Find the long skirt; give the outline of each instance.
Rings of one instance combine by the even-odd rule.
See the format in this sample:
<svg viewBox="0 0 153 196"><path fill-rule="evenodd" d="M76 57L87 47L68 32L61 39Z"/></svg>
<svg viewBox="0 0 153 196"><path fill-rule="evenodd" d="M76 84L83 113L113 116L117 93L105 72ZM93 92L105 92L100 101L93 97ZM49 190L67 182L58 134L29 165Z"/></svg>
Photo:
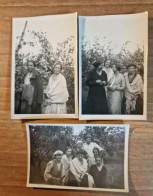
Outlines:
<svg viewBox="0 0 153 196"><path fill-rule="evenodd" d="M114 90L116 91L108 90L107 91L107 98L108 108L109 114L121 114L121 108L123 96L123 92L122 91Z"/></svg>
<svg viewBox="0 0 153 196"><path fill-rule="evenodd" d="M67 110L66 103L52 103L48 105L47 105L45 109L45 114L67 114Z"/></svg>

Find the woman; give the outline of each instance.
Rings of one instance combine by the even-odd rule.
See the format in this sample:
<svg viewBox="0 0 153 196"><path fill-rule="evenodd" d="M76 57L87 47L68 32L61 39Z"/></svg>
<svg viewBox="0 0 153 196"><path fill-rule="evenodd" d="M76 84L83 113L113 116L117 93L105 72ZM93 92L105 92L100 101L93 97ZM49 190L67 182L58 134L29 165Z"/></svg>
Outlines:
<svg viewBox="0 0 153 196"><path fill-rule="evenodd" d="M76 157L71 161L70 166L70 172L68 185L71 186L90 187L93 187L94 183L92 176L87 173L87 162L85 158L84 160L84 152L83 150L79 150L77 153L77 157Z"/></svg>
<svg viewBox="0 0 153 196"><path fill-rule="evenodd" d="M120 66L117 65L113 65L112 67L114 74L113 79L112 77L107 88L107 98L109 114L121 114L121 108L123 96L123 92L125 87L125 81L124 77L120 72Z"/></svg>
<svg viewBox="0 0 153 196"><path fill-rule="evenodd" d="M87 77L87 81L86 82L89 87L89 89L88 93L86 106L87 110L87 114L107 114L108 112L106 97L105 88L104 86L108 85L107 84L107 77L106 73L102 70L103 68L103 64L100 62L96 62L92 65L96 68L95 69L89 72Z"/></svg>
<svg viewBox="0 0 153 196"><path fill-rule="evenodd" d="M49 82L46 89L45 94L47 98L46 103L45 114L66 114L67 112L66 102L68 101L69 94L67 88L67 84L64 76L61 74L62 66L60 63L56 63L54 67L54 74L50 77Z"/></svg>
<svg viewBox="0 0 153 196"><path fill-rule="evenodd" d="M64 166L61 161L62 155L63 157L63 152L59 150L58 150L54 152L54 155L55 159L51 160L47 165L44 173L44 177L45 181L47 184L56 185L63 185L63 181L65 177L65 171Z"/></svg>
<svg viewBox="0 0 153 196"><path fill-rule="evenodd" d="M114 75L114 73L111 67L110 68L111 61L107 59L104 64L103 72L104 71L105 71L107 75L107 83L109 84L110 81Z"/></svg>
<svg viewBox="0 0 153 196"><path fill-rule="evenodd" d="M91 165L95 165L96 163L96 159L97 157L101 157L102 156L98 148L94 147L93 152L93 154L94 156L88 158L88 167L90 168Z"/></svg>
<svg viewBox="0 0 153 196"><path fill-rule="evenodd" d="M103 163L103 161L101 157L97 157L96 160L96 164L91 166L89 169L89 174L93 177L95 186L97 188L106 188L107 186L107 171Z"/></svg>
<svg viewBox="0 0 153 196"><path fill-rule="evenodd" d="M126 82L125 88L126 106L126 114L137 114L142 115L143 113L143 82L141 76L137 73L136 69L136 65L134 64L130 64L127 66L128 72L129 73L125 73L125 84Z"/></svg>
<svg viewBox="0 0 153 196"><path fill-rule="evenodd" d="M71 148L67 148L66 152L67 153L63 155L61 161L62 165L63 164L65 170L64 174L65 172L65 184L67 184L67 180L69 172L70 166L70 164L72 160L72 149Z"/></svg>
<svg viewBox="0 0 153 196"><path fill-rule="evenodd" d="M41 106L43 99L43 83L41 77L37 71L35 69L35 63L32 61L28 61L27 66L28 73L26 75L24 79L24 81L22 95L21 100L22 98L21 109L21 114L40 114L42 113Z"/></svg>

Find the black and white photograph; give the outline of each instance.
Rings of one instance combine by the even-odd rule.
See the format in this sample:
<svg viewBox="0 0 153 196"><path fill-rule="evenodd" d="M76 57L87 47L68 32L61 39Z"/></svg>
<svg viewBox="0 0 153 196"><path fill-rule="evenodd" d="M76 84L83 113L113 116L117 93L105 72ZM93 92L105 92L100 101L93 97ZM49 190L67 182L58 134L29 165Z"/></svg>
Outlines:
<svg viewBox="0 0 153 196"><path fill-rule="evenodd" d="M135 14L117 15L95 16L79 16L79 91L79 120L99 120L108 119L115 120L119 119L124 120L146 120L147 116L147 110L146 106L147 102L147 67L148 45L148 15L147 11L142 13Z"/></svg>
<svg viewBox="0 0 153 196"><path fill-rule="evenodd" d="M117 125L99 124L95 125L81 124L26 124L27 133L28 151L27 183L27 187L47 188L56 189L72 189L76 190L99 191L125 192L129 192L128 183L128 152L129 130L129 125Z"/></svg>
<svg viewBox="0 0 153 196"><path fill-rule="evenodd" d="M11 100L11 118L19 119L38 118L78 118L78 90L77 45L77 13L70 14L53 15L22 18L12 18L12 77Z"/></svg>

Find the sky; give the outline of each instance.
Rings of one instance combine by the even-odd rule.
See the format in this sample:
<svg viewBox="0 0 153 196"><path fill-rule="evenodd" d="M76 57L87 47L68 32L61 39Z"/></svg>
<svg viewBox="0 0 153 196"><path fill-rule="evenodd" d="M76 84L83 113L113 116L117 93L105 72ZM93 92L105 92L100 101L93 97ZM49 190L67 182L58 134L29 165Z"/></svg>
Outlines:
<svg viewBox="0 0 153 196"><path fill-rule="evenodd" d="M129 41L128 46L127 44L127 49L133 52L137 47L138 45L142 50L147 38L147 28L148 30L147 24L148 16L146 12L144 13L139 14L119 15L102 16L92 17L94 16L85 17L84 30L84 35L86 38L85 40L89 41L90 39L91 43L94 43L94 39L95 37L99 38L99 42L104 43L107 45L111 40L111 43L112 47L116 46L116 53L119 51L123 44L127 41Z"/></svg>
<svg viewBox="0 0 153 196"><path fill-rule="evenodd" d="M65 15L61 15L43 16L39 17L19 18L15 18L14 20L13 27L14 31L13 38L17 44L19 42L19 38L17 41L16 37L19 36L21 36L21 34L24 28L26 20L27 22L28 20L27 26L25 31L24 40L28 41L32 41L33 40L28 32L28 29L30 32L33 31L33 30L37 32L41 31L46 32L46 37L49 41L53 47L54 50L56 50L57 44L58 42L62 42L66 40L69 37L73 35L75 38L76 39L77 39L76 34L77 36L77 21L76 14L63 14ZM38 46L34 48L25 46L24 48L24 52L26 53L30 51L34 52L34 53L38 51L39 50L39 46Z"/></svg>

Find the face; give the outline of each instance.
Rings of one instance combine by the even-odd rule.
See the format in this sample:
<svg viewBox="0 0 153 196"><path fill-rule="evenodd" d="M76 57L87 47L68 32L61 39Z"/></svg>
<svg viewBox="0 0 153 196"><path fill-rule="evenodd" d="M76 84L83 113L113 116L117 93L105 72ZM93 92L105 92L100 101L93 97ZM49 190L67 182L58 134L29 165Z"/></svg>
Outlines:
<svg viewBox="0 0 153 196"><path fill-rule="evenodd" d="M61 65L57 64L58 65L55 65L54 69L54 73L57 74L59 74L61 71Z"/></svg>
<svg viewBox="0 0 153 196"><path fill-rule="evenodd" d="M96 158L96 164L99 165L103 162L102 161L101 158L97 157L99 158Z"/></svg>
<svg viewBox="0 0 153 196"><path fill-rule="evenodd" d="M105 67L108 68L109 68L111 61L109 60L108 59L105 63Z"/></svg>
<svg viewBox="0 0 153 196"><path fill-rule="evenodd" d="M91 142L91 138L89 136L86 140L87 144L90 144Z"/></svg>
<svg viewBox="0 0 153 196"><path fill-rule="evenodd" d="M72 149L68 149L66 152L66 155L70 156L72 153Z"/></svg>
<svg viewBox="0 0 153 196"><path fill-rule="evenodd" d="M61 154L57 154L56 156L56 160L60 161L62 157L62 155Z"/></svg>
<svg viewBox="0 0 153 196"><path fill-rule="evenodd" d="M97 68L98 71L102 70L104 66L103 64L100 64Z"/></svg>
<svg viewBox="0 0 153 196"><path fill-rule="evenodd" d="M77 145L78 148L82 148L83 145L80 141Z"/></svg>
<svg viewBox="0 0 153 196"><path fill-rule="evenodd" d="M94 149L93 152L93 153L96 157L98 154L98 150Z"/></svg>
<svg viewBox="0 0 153 196"><path fill-rule="evenodd" d="M82 155L84 154L78 154L77 156L80 161L82 161L84 156Z"/></svg>
<svg viewBox="0 0 153 196"><path fill-rule="evenodd" d="M112 68L112 69L115 74L117 70L115 65L113 65Z"/></svg>
<svg viewBox="0 0 153 196"><path fill-rule="evenodd" d="M128 68L128 72L131 74L135 74L136 72L136 70L134 66L132 66Z"/></svg>
<svg viewBox="0 0 153 196"><path fill-rule="evenodd" d="M34 64L32 62L28 62L27 67L29 72L32 72L34 69Z"/></svg>
<svg viewBox="0 0 153 196"><path fill-rule="evenodd" d="M123 66L121 70L121 72L123 75L126 71L126 67Z"/></svg>

